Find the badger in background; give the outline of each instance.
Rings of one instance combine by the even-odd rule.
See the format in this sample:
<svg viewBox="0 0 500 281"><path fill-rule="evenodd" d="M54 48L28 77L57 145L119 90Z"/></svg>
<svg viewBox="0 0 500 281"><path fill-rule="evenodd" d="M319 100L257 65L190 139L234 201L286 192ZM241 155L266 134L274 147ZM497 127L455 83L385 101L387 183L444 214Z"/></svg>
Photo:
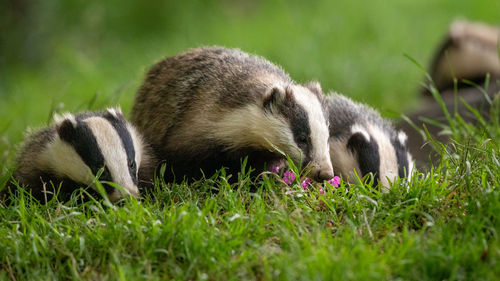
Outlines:
<svg viewBox="0 0 500 281"><path fill-rule="evenodd" d="M396 177L404 178L411 174L413 167L412 157L407 148L407 135L402 131L396 131L388 120L384 119L377 111L366 105L355 102L347 97L336 93L329 93L328 99L330 140L329 138L331 160L335 173L339 173L343 178L351 182L356 180L355 171L360 178L370 173L374 174L374 185L380 182L386 189L390 187L390 181L394 181Z"/></svg>
<svg viewBox="0 0 500 281"><path fill-rule="evenodd" d="M456 20L450 24L448 31L435 51L428 70L431 81L426 78L420 92L420 104L418 108L408 113L408 118L415 126L422 128L425 123L426 128L434 139L443 143L448 143L450 139L448 134L442 134L442 127L423 120L429 119L442 124L449 124L440 104L436 102L430 91L431 86L436 89L449 113L457 112L466 123L477 123L477 117L469 110L469 106L481 113L483 118L489 119L491 106L490 102L500 90L500 65L498 43L500 32L500 27L478 22L472 22L464 20ZM416 165L419 169L428 169L430 164L439 165L440 155L427 141L420 132L416 130L407 121L400 121L397 127L406 131L409 137L408 146L415 159ZM489 81L488 87L484 87L488 76ZM477 86L472 85L464 80L474 82Z"/></svg>
<svg viewBox="0 0 500 281"><path fill-rule="evenodd" d="M500 79L500 64L498 44L500 33L500 28L482 23L457 20L450 24L449 30L440 46L436 50L429 68L430 75L437 90L441 92L454 89L454 79L456 79L459 88L466 88L472 86L463 83L462 79L466 79L480 85L484 82L487 75L490 75L491 82ZM423 94L430 95L429 89L424 89Z"/></svg>

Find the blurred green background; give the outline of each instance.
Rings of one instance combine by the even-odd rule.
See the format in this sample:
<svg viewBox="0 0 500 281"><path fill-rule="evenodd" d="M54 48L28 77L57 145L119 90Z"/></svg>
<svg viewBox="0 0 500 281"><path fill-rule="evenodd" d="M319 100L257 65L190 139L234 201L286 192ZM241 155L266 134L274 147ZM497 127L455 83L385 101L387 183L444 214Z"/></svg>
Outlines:
<svg viewBox="0 0 500 281"><path fill-rule="evenodd" d="M120 0L100 1L78 0L2 0L0 10L0 150L3 159L12 159L15 149L27 127L43 126L49 122L52 111L78 111L88 109L100 109L109 105L121 105L127 114L130 109L134 95L149 67L164 57L173 55L189 48L213 44L240 48L248 52L259 54L280 65L297 81L319 80L325 91L335 90L377 107L384 113L407 111L417 106L417 89L424 74L403 55L408 54L426 67L434 50L442 39L451 20L461 18L498 24L500 19L500 1L496 0L437 0L307 1L245 1L241 0L165 1L134 1Z"/></svg>

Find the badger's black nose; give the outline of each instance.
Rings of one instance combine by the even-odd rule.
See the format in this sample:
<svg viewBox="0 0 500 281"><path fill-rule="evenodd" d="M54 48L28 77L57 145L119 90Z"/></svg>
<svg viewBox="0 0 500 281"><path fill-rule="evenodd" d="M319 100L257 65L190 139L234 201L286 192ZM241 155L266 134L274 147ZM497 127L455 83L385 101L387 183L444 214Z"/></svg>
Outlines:
<svg viewBox="0 0 500 281"><path fill-rule="evenodd" d="M325 170L320 170L317 175L317 179L315 180L320 181L329 180L333 178L334 176L334 174L332 170L328 170L329 169Z"/></svg>

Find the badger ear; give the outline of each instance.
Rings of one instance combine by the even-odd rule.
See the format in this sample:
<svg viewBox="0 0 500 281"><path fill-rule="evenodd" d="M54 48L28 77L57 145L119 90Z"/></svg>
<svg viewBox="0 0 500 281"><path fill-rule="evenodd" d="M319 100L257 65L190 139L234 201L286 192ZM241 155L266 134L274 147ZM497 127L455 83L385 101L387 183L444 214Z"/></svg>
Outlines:
<svg viewBox="0 0 500 281"><path fill-rule="evenodd" d="M323 93L321 86L318 81L312 81L307 83L303 86L307 88L317 95L321 96Z"/></svg>
<svg viewBox="0 0 500 281"><path fill-rule="evenodd" d="M357 125L354 125L351 129L352 134L349 139L347 143L347 148L354 152L354 151L358 151L364 147L368 146L370 142L370 136L366 130L362 127Z"/></svg>
<svg viewBox="0 0 500 281"><path fill-rule="evenodd" d="M75 128L77 124L76 119L73 115L67 112L60 114L55 113L53 116L56 126L60 125L62 123L67 120L68 120L72 123Z"/></svg>
<svg viewBox="0 0 500 281"><path fill-rule="evenodd" d="M266 92L263 102L263 106L266 110L272 106L283 103L286 98L287 94L287 91L280 85L276 85Z"/></svg>
<svg viewBox="0 0 500 281"><path fill-rule="evenodd" d="M66 114L62 116L58 115L55 115L54 118L56 121L56 129L57 133L61 139L65 140L69 140L72 139L76 132L77 121L76 121L75 117L69 114Z"/></svg>
<svg viewBox="0 0 500 281"><path fill-rule="evenodd" d="M119 107L109 108L106 111L106 113L111 115L113 117L117 119L124 119L122 111L120 107L118 106Z"/></svg>
<svg viewBox="0 0 500 281"><path fill-rule="evenodd" d="M401 145L405 146L407 141L407 136L405 132L401 131L399 131L397 137L398 140Z"/></svg>

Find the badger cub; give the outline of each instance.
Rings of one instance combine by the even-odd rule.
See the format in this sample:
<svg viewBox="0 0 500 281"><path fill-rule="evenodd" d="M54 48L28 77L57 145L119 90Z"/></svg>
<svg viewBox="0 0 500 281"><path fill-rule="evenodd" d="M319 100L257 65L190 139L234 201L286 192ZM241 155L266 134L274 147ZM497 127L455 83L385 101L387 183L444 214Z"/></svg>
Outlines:
<svg viewBox="0 0 500 281"><path fill-rule="evenodd" d="M228 49L221 47L205 47L190 50L162 61L151 68L143 84L137 93L131 114L132 122L151 144L160 159L166 160L167 166L167 180L191 179L202 176L201 170L209 176L222 167L228 168L229 173L237 173L241 168L241 159L248 156L248 164L259 172L284 158L275 148L287 154L298 164L310 165L314 168L309 175L318 181L334 177L328 150L328 123L326 106L319 83L311 83L304 85L297 84L279 67L260 57L248 54L236 49Z"/></svg>
<svg viewBox="0 0 500 281"><path fill-rule="evenodd" d="M387 120L383 119L379 113L369 106L355 102L344 96L332 92L328 97L328 102L330 126L330 153L334 171L350 181L355 180L354 170L361 177L369 173L374 173L375 185L379 182L386 188L390 188L389 181L393 181L398 176L402 178L410 175L413 168L412 158L408 151L406 142L407 138L406 134L401 131L397 132Z"/></svg>
<svg viewBox="0 0 500 281"><path fill-rule="evenodd" d="M13 175L14 180L18 182L20 186L29 189L32 195L39 200L44 201L53 197L58 192L62 199L67 199L72 192L81 187L92 186L95 175L103 168L99 181L113 182L121 186L133 196L138 196L138 169L146 169L149 159L146 148L143 144L141 138L131 124L125 121L120 109L108 109L103 112L88 112L75 115L67 114L54 116L56 124L36 132L29 137L22 146L16 162L20 165ZM103 183L110 200L114 202L122 198L124 194L110 185Z"/></svg>

